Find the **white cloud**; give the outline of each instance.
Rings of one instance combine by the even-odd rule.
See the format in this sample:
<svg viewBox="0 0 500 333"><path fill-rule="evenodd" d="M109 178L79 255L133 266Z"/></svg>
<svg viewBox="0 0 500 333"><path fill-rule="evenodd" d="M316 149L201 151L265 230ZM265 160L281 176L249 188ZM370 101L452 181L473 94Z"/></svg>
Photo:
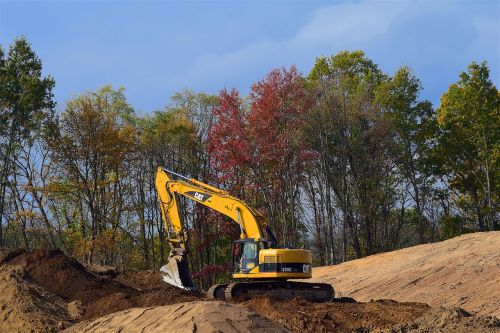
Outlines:
<svg viewBox="0 0 500 333"><path fill-rule="evenodd" d="M389 7L385 5L388 3L369 1L363 1L365 2L340 4L320 9L315 13L312 20L301 29L290 43L296 47L329 43L356 42L368 40L386 32L389 28L394 18L407 7L407 4L400 2L391 2Z"/></svg>
<svg viewBox="0 0 500 333"><path fill-rule="evenodd" d="M279 66L288 66L292 64L304 65L311 65L315 57L325 53L329 55L342 49L357 48L364 43L387 32L396 16L406 8L409 3L391 2L389 7L385 2L362 1L357 3L338 4L321 8L315 11L310 21L300 28L292 38L274 41L270 40L264 40L253 43L232 52L224 53L208 53L197 58L192 64L187 71L178 73L168 81L174 90L183 87L206 90L208 85L213 86L212 93L224 87L236 86L241 89L247 90L250 84L261 78L272 68ZM304 64L304 58L308 63Z"/></svg>
<svg viewBox="0 0 500 333"><path fill-rule="evenodd" d="M167 88L174 92L186 87L211 93L216 93L224 87L235 87L241 90L243 94L247 93L252 83L261 79L273 68L295 64L305 73L310 70L316 57L332 55L341 50L362 49L386 71L393 71L401 65L408 65L414 68L424 85L424 97L437 103L440 95L450 83L455 81L459 73L473 60L489 60L493 82L498 82L498 70L500 50L498 16L480 7L468 6L459 3L447 2L434 3L420 2L373 1L365 0L353 3L340 3L315 10L311 15L311 19L294 33L291 38L280 40L260 40L232 52L220 53L207 53L197 58L188 68L169 78Z"/></svg>

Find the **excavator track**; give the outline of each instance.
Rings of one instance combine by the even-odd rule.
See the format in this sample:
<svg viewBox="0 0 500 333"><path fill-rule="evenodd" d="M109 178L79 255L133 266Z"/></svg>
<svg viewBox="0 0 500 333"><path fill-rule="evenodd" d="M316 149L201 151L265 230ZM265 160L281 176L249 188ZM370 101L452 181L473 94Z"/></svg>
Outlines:
<svg viewBox="0 0 500 333"><path fill-rule="evenodd" d="M240 299L260 295L264 295L282 299L290 299L298 297L313 301L320 302L329 301L333 299L335 295L333 287L329 284L286 281L261 281L257 282L237 282L229 284L221 284L212 286L208 292L208 297L212 299Z"/></svg>
<svg viewBox="0 0 500 333"><path fill-rule="evenodd" d="M214 285L208 289L207 293L207 297L210 299L214 300L217 299L225 299L225 290L228 285L229 284L216 284Z"/></svg>

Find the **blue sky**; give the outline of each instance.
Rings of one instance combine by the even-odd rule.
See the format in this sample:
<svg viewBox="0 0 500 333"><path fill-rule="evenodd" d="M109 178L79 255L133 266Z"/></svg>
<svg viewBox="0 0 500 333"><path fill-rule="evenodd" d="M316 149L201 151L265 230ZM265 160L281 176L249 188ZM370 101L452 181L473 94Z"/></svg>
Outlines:
<svg viewBox="0 0 500 333"><path fill-rule="evenodd" d="M263 78L272 68L296 64L301 72L307 74L318 56L334 54L341 50L363 49L385 72L392 73L402 65L409 65L424 84L422 96L437 104L441 95L471 61L488 60L493 80L498 87L500 72L500 1L335 1L78 1L0 1L0 43L5 49L18 36L25 35L43 61L45 73L52 75L56 81L55 95L60 111L68 99L86 90L92 90L107 84L126 87L128 99L139 113L150 112L164 107L172 94L185 88L216 94L223 87L236 87L246 94L251 84Z"/></svg>

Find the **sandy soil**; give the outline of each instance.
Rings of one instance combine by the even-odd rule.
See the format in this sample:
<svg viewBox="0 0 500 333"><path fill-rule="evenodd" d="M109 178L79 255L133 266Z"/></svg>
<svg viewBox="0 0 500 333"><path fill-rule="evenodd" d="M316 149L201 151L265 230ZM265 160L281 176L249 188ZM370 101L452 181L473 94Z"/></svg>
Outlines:
<svg viewBox="0 0 500 333"><path fill-rule="evenodd" d="M373 330L389 329L395 325L411 322L424 314L429 310L429 305L418 303L399 303L394 301L382 300L365 303L358 303L353 300L349 301L338 300L330 303L314 303L303 300L275 300L268 298L254 298L243 303L258 314L275 321L296 332L336 332L340 333L355 332L369 332Z"/></svg>
<svg viewBox="0 0 500 333"><path fill-rule="evenodd" d="M431 244L374 256L336 266L319 268L314 271L316 280L331 282L342 296L350 296L366 302L360 302L348 297L343 297L332 302L314 303L299 299L289 300L278 300L262 297L232 302L207 301L201 293L184 291L164 283L157 272L119 273L111 267L86 266L56 250L27 252L22 250L0 250L0 332L54 332L66 329L70 332L281 332L288 330L295 332L392 332L396 333L453 332L500 332L500 320L494 317L479 316L469 312L498 315L500 298L500 265L499 260L500 232L467 235L441 243ZM468 309L431 307L424 303L434 305L457 305Z"/></svg>
<svg viewBox="0 0 500 333"><path fill-rule="evenodd" d="M380 331L386 333L447 333L451 332L456 333L500 333L500 319L490 316L474 316L460 308L446 308L438 307L432 309L422 316L418 318L413 322L394 326L390 329Z"/></svg>
<svg viewBox="0 0 500 333"><path fill-rule="evenodd" d="M352 297L359 301L369 301L373 299L392 299L401 302L422 302L433 306L460 307L474 314L500 316L500 232L489 232L464 235L442 242L417 246L392 252L375 255L333 266L314 268L313 273L313 281L332 283L338 295Z"/></svg>
<svg viewBox="0 0 500 333"><path fill-rule="evenodd" d="M0 332L51 332L66 328L81 320L96 318L111 313L135 307L152 307L202 299L202 293L184 291L163 282L158 272L142 272L134 274L94 274L74 259L66 256L58 250L29 252L0 249L0 319Z"/></svg>
<svg viewBox="0 0 500 333"><path fill-rule="evenodd" d="M283 326L259 316L242 305L230 304L225 302L199 301L157 307L143 308L135 308L111 314L97 319L91 322L83 322L63 331L67 333L104 332L119 332L123 333L150 332L222 332L226 333L248 332L262 333L270 332L289 332Z"/></svg>
<svg viewBox="0 0 500 333"><path fill-rule="evenodd" d="M94 274L88 270L75 259L66 256L58 250L45 251L23 252L3 262L3 266L21 267L29 281L60 297L67 302L79 301L82 309L82 318L87 319L94 318L118 311L134 307L155 306L172 304L200 299L202 293L187 292L162 282L159 273L143 272L136 274L121 274L113 278Z"/></svg>
<svg viewBox="0 0 500 333"><path fill-rule="evenodd" d="M42 288L27 281L24 271L19 267L11 266L13 267L1 267L0 272L0 332L52 332L72 325L71 317L67 309L66 304L61 298L49 292Z"/></svg>

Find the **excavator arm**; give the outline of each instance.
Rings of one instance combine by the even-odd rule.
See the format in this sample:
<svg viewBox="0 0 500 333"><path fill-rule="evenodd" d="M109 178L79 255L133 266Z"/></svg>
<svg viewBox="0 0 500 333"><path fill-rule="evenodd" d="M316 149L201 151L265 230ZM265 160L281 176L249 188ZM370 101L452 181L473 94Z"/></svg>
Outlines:
<svg viewBox="0 0 500 333"><path fill-rule="evenodd" d="M164 280L169 283L185 289L194 289L195 287L192 281L186 256L188 252L188 235L179 212L178 194L210 208L227 216L239 225L241 233L240 238L245 239L250 238L257 241L264 240L263 228L265 229L272 243L276 243L274 237L268 228L265 220L261 214L237 198L230 195L226 192L194 179L190 179L160 167L157 171L155 183L157 190L163 220L169 235L168 239L171 249L167 264L160 269L164 274Z"/></svg>

